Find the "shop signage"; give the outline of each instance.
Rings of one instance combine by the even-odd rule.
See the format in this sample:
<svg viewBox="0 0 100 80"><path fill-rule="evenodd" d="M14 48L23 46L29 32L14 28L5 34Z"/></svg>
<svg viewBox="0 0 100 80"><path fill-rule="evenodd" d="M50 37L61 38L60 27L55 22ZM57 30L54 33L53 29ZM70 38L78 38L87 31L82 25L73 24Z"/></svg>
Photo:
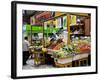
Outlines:
<svg viewBox="0 0 100 80"><path fill-rule="evenodd" d="M36 16L36 24L41 24L41 22L42 22L54 16L52 15L55 13L46 11L41 13L37 15Z"/></svg>

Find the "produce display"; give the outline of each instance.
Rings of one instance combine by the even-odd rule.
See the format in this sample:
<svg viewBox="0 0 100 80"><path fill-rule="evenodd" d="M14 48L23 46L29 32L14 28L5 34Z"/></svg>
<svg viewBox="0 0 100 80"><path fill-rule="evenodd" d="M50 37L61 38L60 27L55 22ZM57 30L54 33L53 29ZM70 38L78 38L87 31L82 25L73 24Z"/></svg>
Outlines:
<svg viewBox="0 0 100 80"><path fill-rule="evenodd" d="M52 54L51 55L55 58L67 58L72 57L76 54L85 53L90 53L91 45L90 47L91 40L90 42L90 37L86 37L82 38L84 37L80 38L76 37L71 43L71 45L64 45L64 43L61 45L59 42L58 45L57 44L55 48L52 48Z"/></svg>
<svg viewBox="0 0 100 80"><path fill-rule="evenodd" d="M48 48L49 49L54 49L58 50L61 46L62 45L59 45L63 43L61 39L60 39L56 41L52 40Z"/></svg>
<svg viewBox="0 0 100 80"><path fill-rule="evenodd" d="M55 58L66 58L74 56L73 55L73 50L72 46L65 46L65 45L58 50L53 50L52 56Z"/></svg>
<svg viewBox="0 0 100 80"><path fill-rule="evenodd" d="M81 53L90 52L91 46L89 45L91 45L90 41L91 43L90 38L91 37L84 37L83 39L79 39L77 36L72 42L72 46L73 46L74 53Z"/></svg>

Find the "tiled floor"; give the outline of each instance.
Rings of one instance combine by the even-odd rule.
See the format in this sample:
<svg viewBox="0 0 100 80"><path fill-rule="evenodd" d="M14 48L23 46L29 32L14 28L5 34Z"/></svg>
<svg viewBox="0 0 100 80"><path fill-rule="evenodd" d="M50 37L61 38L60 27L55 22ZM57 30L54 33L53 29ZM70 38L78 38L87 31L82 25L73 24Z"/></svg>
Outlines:
<svg viewBox="0 0 100 80"><path fill-rule="evenodd" d="M35 66L34 64L34 60L30 59L32 60L28 60L27 63L26 61L27 65L23 66L23 69L40 69L51 68L55 68L51 65L43 65Z"/></svg>

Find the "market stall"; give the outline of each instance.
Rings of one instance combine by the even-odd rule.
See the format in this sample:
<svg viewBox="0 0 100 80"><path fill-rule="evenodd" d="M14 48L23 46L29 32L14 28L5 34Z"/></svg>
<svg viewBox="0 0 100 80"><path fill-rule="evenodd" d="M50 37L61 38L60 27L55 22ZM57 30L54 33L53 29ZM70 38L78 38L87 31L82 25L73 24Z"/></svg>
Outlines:
<svg viewBox="0 0 100 80"><path fill-rule="evenodd" d="M90 14L84 13L73 13L65 12L67 13L59 12L54 12L42 11L35 15L30 18L32 23L32 25L26 25L26 33L30 35L31 49L32 54L33 52L34 57L34 61L35 65L51 65L55 67L68 67L85 66L89 66L90 64L90 59L91 53L90 55L91 48L91 44L90 27ZM32 22L32 21L36 21L34 22ZM88 20L88 25L87 23ZM87 29L88 26L88 31ZM32 19L33 17L33 20Z"/></svg>

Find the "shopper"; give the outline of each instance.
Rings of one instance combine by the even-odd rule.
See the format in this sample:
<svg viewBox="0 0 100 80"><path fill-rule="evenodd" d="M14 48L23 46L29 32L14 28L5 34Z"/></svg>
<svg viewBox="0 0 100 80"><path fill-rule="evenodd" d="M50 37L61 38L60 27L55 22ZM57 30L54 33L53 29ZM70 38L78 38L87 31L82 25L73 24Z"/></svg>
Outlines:
<svg viewBox="0 0 100 80"><path fill-rule="evenodd" d="M25 37L23 43L23 65L26 65L26 61L27 61L30 55L29 52L29 48L30 44L28 40L28 37Z"/></svg>

